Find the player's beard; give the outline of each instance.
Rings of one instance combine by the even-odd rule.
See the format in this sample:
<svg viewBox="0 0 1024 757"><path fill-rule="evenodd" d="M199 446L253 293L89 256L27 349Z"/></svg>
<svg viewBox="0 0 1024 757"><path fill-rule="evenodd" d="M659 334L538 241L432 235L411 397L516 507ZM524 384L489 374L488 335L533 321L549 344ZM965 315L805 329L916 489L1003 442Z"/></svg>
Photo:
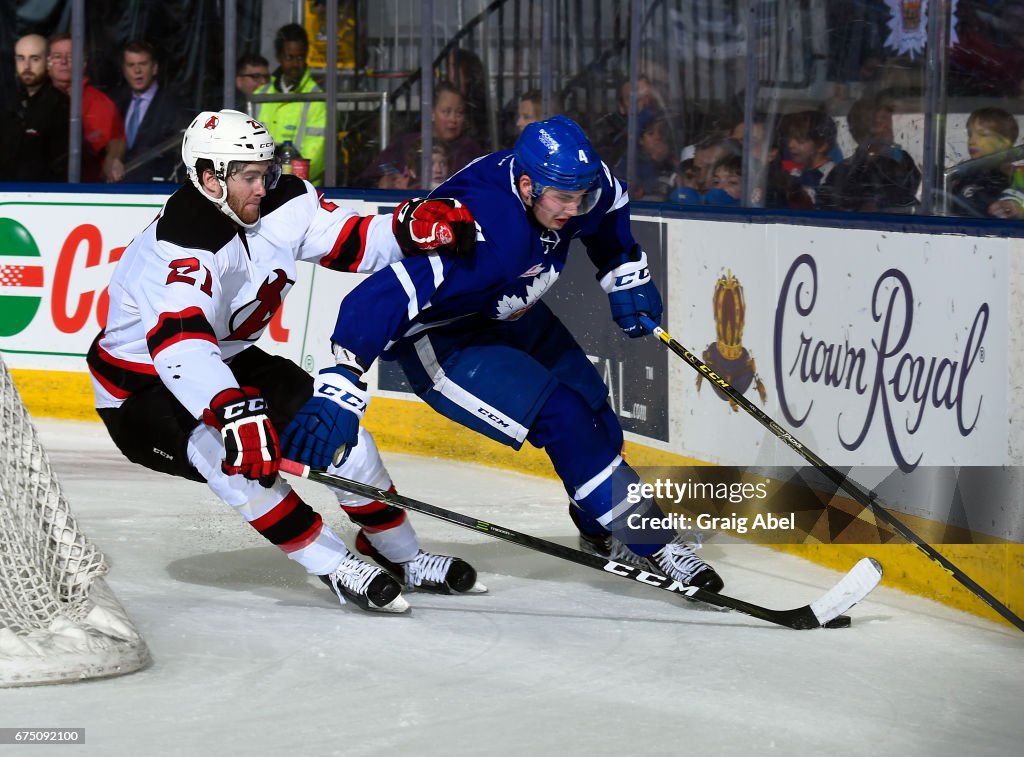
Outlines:
<svg viewBox="0 0 1024 757"><path fill-rule="evenodd" d="M246 224L253 224L260 218L260 208L259 204L247 204L249 197L244 202L236 198L229 195L227 203L229 207L242 222Z"/></svg>

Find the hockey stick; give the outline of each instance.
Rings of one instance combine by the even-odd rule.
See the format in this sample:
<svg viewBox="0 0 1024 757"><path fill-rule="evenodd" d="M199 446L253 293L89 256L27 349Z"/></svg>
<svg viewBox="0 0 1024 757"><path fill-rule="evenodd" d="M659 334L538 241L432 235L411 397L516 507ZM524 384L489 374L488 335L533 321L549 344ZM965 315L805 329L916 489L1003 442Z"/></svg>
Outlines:
<svg viewBox="0 0 1024 757"><path fill-rule="evenodd" d="M909 528L882 505L874 492L867 492L805 446L788 431L779 425L718 374L646 316L640 316L642 324L702 376L723 392L776 436L804 458L856 501L890 526L932 560L936 562L959 582L1013 625L1024 632L1024 621Z"/></svg>
<svg viewBox="0 0 1024 757"><path fill-rule="evenodd" d="M687 586L661 575L633 566L613 561L407 497L322 471L288 460L282 460L282 471L402 508L417 512L521 546L588 567L712 605L737 611L776 624L799 630L805 630L824 626L841 627L849 624L848 619L836 620L847 610L866 596L881 579L881 566L871 558L863 558L826 594L811 604L789 610L773 610L693 586Z"/></svg>

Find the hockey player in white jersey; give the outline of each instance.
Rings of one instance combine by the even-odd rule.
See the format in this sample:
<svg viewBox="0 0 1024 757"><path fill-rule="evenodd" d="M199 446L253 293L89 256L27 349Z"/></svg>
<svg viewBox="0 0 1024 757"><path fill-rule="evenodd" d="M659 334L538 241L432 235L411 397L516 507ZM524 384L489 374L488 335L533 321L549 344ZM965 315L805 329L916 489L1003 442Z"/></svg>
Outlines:
<svg viewBox="0 0 1024 757"><path fill-rule="evenodd" d="M372 272L403 257L391 231L391 216L362 216L322 198L308 181L282 175L274 160L275 142L262 124L237 111L202 112L185 131L181 152L190 179L170 197L159 216L126 249L111 279L109 316L87 355L98 411L118 449L130 460L151 469L207 483L214 493L289 557L329 586L344 605L346 598L365 609L400 613L408 607L401 586L444 592L482 591L474 569L462 559L423 552L404 510L338 491L339 505L360 528L355 548L375 559L385 570L360 560L278 473L282 454L304 461L331 441L329 416L297 432L293 420L314 395L337 405L337 422L346 423L366 406L365 386L348 385L329 370L314 379L292 362L254 347L295 280L298 260L340 271ZM388 490L392 485L371 436L360 428L356 442L330 471Z"/></svg>

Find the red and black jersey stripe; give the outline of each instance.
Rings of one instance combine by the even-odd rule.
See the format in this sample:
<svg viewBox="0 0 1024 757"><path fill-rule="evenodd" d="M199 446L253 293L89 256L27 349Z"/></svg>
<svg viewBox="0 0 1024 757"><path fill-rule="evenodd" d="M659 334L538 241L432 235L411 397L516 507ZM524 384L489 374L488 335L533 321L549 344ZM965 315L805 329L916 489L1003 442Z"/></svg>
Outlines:
<svg viewBox="0 0 1024 757"><path fill-rule="evenodd" d="M159 381L155 367L147 363L137 363L114 357L100 346L100 342L105 332L101 331L91 344L86 357L88 366L91 373L110 395L119 399L125 399L132 394L146 388Z"/></svg>
<svg viewBox="0 0 1024 757"><path fill-rule="evenodd" d="M406 514L403 509L378 501L374 501L366 505L356 507L340 506L348 514L351 520L359 525L366 531L370 533L378 533L399 526L405 520ZM396 489L393 485L388 491L395 493Z"/></svg>
<svg viewBox="0 0 1024 757"><path fill-rule="evenodd" d="M300 498L296 492L290 491L282 501L267 513L250 523L263 537L286 552L294 552L312 543L320 534L322 527L322 517Z"/></svg>
<svg viewBox="0 0 1024 757"><path fill-rule="evenodd" d="M366 246L366 239L370 223L376 216L354 216L345 223L336 241L332 250L319 261L321 265L332 270L347 272L357 272L364 255Z"/></svg>
<svg viewBox="0 0 1024 757"><path fill-rule="evenodd" d="M159 352L179 342L191 339L198 339L208 341L217 345L218 341L213 329L200 307L189 307L179 312L173 313L162 313L157 323L147 334L147 346L151 356L155 359Z"/></svg>

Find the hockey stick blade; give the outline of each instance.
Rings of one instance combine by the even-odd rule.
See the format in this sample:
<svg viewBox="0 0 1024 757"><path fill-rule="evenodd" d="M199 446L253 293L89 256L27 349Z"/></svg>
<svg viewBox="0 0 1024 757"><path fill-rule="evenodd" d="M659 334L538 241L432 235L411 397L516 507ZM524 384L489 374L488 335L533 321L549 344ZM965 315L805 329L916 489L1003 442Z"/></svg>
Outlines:
<svg viewBox="0 0 1024 757"><path fill-rule="evenodd" d="M821 627L864 598L877 584L881 576L880 565L869 558L864 558L826 594L814 603L790 610L773 610L694 586L688 586L662 575L635 566L608 560L591 554L381 489L288 460L281 460L281 471L435 518L524 547L639 583L693 599L711 605L737 611L768 622L798 630L806 630Z"/></svg>

